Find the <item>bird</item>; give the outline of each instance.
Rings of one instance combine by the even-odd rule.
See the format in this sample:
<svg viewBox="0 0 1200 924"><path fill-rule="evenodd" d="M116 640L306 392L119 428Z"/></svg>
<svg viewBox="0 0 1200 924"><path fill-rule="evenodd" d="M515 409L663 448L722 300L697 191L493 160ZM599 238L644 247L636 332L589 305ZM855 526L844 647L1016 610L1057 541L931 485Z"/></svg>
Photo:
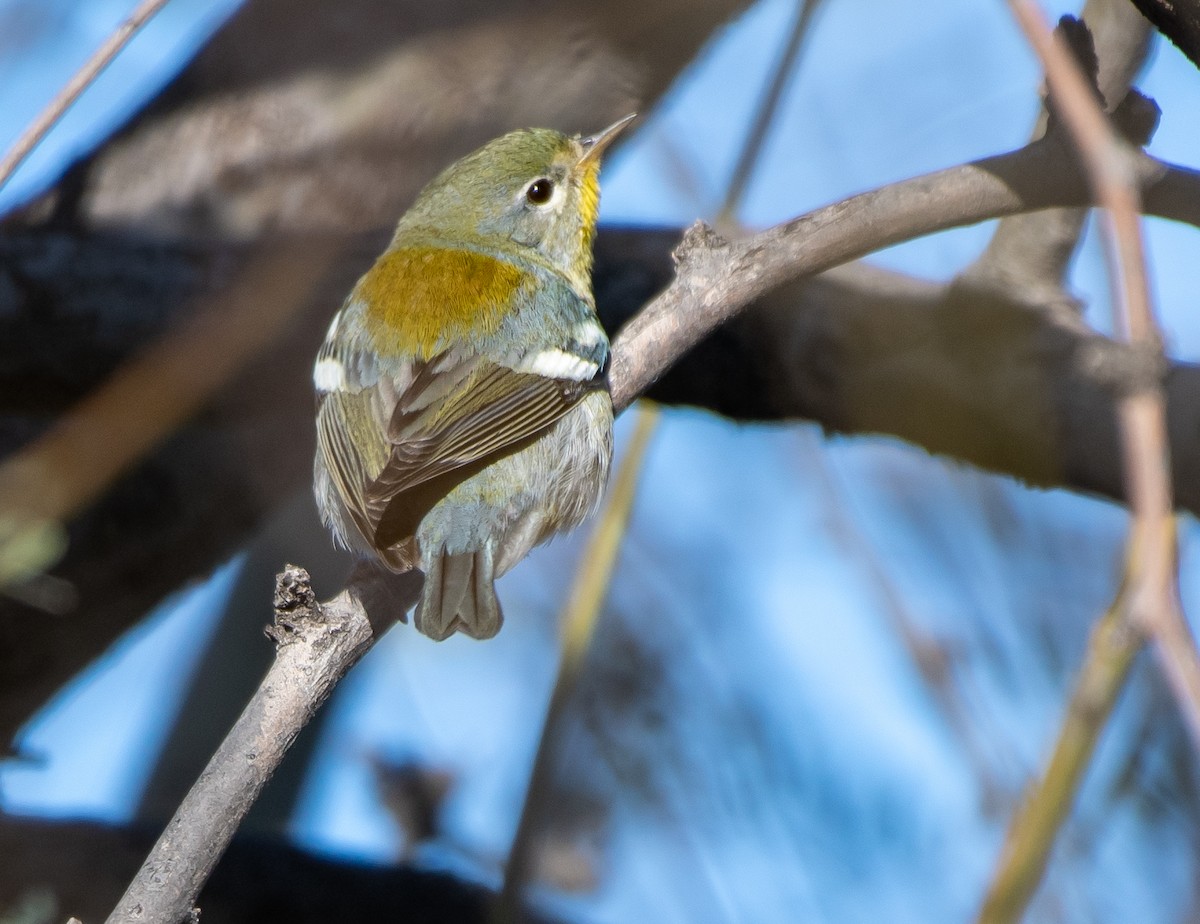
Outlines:
<svg viewBox="0 0 1200 924"><path fill-rule="evenodd" d="M317 446L314 463L314 494L323 520L340 546L376 559L393 572L421 571L424 578L413 624L427 637L441 641L458 632L479 640L494 637L504 620L493 583L538 544L581 523L599 505L611 463L613 411L608 385L609 340L596 312L591 282L601 155L636 116L630 114L597 134L579 137L540 127L509 132L450 165L424 188L398 223L388 246L358 281L334 316L314 363Z"/></svg>

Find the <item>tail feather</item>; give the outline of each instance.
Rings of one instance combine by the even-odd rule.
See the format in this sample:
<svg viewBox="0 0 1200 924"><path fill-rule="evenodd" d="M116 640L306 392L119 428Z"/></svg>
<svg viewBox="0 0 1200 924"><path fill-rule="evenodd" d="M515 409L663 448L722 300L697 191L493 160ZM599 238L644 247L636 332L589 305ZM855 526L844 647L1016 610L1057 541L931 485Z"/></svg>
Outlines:
<svg viewBox="0 0 1200 924"><path fill-rule="evenodd" d="M417 629L432 639L440 641L459 631L477 639L491 638L499 631L503 617L494 587L494 554L491 546L474 552L432 556L427 565L424 586L414 619Z"/></svg>

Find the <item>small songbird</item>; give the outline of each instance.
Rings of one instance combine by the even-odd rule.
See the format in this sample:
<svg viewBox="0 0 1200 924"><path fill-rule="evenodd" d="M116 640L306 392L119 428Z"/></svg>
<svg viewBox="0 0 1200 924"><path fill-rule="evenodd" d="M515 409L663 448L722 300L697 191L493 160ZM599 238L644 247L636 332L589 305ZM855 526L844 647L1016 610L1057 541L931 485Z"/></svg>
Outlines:
<svg viewBox="0 0 1200 924"><path fill-rule="evenodd" d="M592 247L599 202L600 155L634 117L630 115L592 137L580 138L541 128L511 132L454 163L428 185L400 221L390 244L356 285L333 320L316 360L317 426L314 491L324 520L344 547L377 556L392 571L422 570L425 579L414 623L429 638L443 640L458 630L480 640L495 635L503 621L493 582L520 561L534 545L578 524L596 507L607 478L611 455L613 413L607 385L608 339L596 316L591 285Z"/></svg>

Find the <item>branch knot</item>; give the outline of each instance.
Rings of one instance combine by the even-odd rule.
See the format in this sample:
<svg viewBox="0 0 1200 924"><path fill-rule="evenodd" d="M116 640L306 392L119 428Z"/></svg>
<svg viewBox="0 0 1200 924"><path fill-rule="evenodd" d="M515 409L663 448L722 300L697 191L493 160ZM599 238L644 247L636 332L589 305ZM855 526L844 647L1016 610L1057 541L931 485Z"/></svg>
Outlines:
<svg viewBox="0 0 1200 924"><path fill-rule="evenodd" d="M672 252L673 263L678 267L711 258L713 252L727 249L729 241L703 220L697 220L685 232L680 242Z"/></svg>
<svg viewBox="0 0 1200 924"><path fill-rule="evenodd" d="M319 619L319 605L311 584L310 572L301 567L289 564L277 575L273 603L275 614L273 624L265 629L266 634L278 645L288 644L296 638L304 623Z"/></svg>

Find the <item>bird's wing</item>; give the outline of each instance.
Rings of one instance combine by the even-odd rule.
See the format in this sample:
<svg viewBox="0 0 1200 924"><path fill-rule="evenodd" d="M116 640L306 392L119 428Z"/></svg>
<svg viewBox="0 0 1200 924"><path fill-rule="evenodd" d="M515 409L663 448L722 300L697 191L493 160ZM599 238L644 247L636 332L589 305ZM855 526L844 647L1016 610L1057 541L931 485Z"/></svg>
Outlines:
<svg viewBox="0 0 1200 924"><path fill-rule="evenodd" d="M318 354L314 375L317 394L316 424L318 472L323 471L340 499L350 522L344 527L356 529L366 544L371 545L374 529L366 502L366 489L385 466L390 452L387 430L396 402L397 385L401 390L405 387L403 367L396 377L381 375L373 352L346 341L335 341L331 333ZM392 562L400 569L412 566L410 562Z"/></svg>
<svg viewBox="0 0 1200 924"><path fill-rule="evenodd" d="M374 529L373 540L378 548L387 548L411 536L426 513L453 488L496 460L527 446L590 392L605 386L598 366L587 362L570 368L571 376L556 377L537 372L535 363L517 362L515 368L452 349L414 367L410 384L399 395L387 429L391 452L379 475L363 491L364 513Z"/></svg>

